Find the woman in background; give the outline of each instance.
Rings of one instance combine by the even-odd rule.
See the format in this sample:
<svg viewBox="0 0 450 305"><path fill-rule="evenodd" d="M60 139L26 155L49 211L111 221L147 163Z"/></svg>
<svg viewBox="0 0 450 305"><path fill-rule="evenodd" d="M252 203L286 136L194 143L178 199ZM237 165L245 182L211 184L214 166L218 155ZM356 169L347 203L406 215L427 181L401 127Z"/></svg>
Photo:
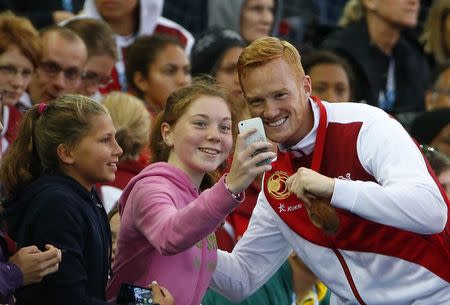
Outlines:
<svg viewBox="0 0 450 305"><path fill-rule="evenodd" d="M424 46L424 51L428 56L430 67L434 70L437 66L442 65L449 61L450 61L450 1L446 0L435 0L430 8L424 27L422 35L420 39Z"/></svg>
<svg viewBox="0 0 450 305"><path fill-rule="evenodd" d="M164 35L154 35L152 36L142 36L136 39L127 49L127 54L125 63L126 71L126 76L130 91L146 102L147 108L154 118L158 112L164 109L164 105L169 95L176 90L190 84L191 80L189 59L181 43L176 38Z"/></svg>
<svg viewBox="0 0 450 305"><path fill-rule="evenodd" d="M324 51L315 51L306 55L302 58L302 62L305 73L311 77L312 85L312 95L316 96L323 100L330 102L352 102L354 97L353 94L353 73L350 66L345 59L336 54L331 51Z"/></svg>
<svg viewBox="0 0 450 305"><path fill-rule="evenodd" d="M1 152L5 152L16 136L16 129L22 117L22 114L19 110L18 104L21 96L27 89L32 77L34 70L38 66L41 54L41 45L39 35L29 20L22 17L18 17L9 12L0 14L0 93L1 97L0 116L1 121L4 128L1 133Z"/></svg>
<svg viewBox="0 0 450 305"><path fill-rule="evenodd" d="M149 112L147 111L143 101L132 95L121 92L113 92L104 97L101 102L108 110L112 119L116 132L116 139L123 152L117 165L116 177L113 181L102 183L99 189L107 212L109 212L116 204L123 190L131 178L132 178L148 165L149 160L148 149L148 144L150 137L151 118Z"/></svg>

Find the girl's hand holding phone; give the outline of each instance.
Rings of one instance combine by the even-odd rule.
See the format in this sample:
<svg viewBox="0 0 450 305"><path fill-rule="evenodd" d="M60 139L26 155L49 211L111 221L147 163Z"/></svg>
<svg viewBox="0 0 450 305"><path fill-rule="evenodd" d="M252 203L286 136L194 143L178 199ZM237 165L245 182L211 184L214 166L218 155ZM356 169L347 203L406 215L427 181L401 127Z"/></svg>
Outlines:
<svg viewBox="0 0 450 305"><path fill-rule="evenodd" d="M237 138L232 164L228 175L226 179L226 183L230 191L236 195L242 192L249 186L256 176L265 172L271 169L270 162L276 157L276 153L271 151L272 144L266 140L263 126L260 118L255 118L248 120L239 122L239 127L240 133Z"/></svg>

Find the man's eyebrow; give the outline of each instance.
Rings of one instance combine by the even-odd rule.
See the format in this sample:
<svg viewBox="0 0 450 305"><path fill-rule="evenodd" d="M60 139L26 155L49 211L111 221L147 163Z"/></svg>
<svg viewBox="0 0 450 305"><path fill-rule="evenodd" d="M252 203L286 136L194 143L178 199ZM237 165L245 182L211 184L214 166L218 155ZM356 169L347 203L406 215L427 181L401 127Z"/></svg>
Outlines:
<svg viewBox="0 0 450 305"><path fill-rule="evenodd" d="M245 98L249 101L257 99L261 99L263 97L260 95L251 96L245 95Z"/></svg>
<svg viewBox="0 0 450 305"><path fill-rule="evenodd" d="M248 100L246 101L250 101L258 99L262 99L266 96L272 96L280 93L284 93L288 91L288 89L286 88L282 88L280 89L274 90L268 93L264 96L263 95L259 95L251 96L245 95L245 98Z"/></svg>

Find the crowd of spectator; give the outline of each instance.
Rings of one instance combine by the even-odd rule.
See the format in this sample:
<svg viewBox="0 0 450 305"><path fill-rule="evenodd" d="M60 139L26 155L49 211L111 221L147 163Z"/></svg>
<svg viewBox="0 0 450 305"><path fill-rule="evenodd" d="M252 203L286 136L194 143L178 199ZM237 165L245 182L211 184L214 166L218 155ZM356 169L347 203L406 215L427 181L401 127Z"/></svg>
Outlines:
<svg viewBox="0 0 450 305"><path fill-rule="evenodd" d="M428 191L441 209L450 194L450 1L388 0L307 1L299 0L56 0L48 1L0 0L0 194L0 304L105 304L116 302L123 283L153 290L155 305L264 304L271 305L388 304L400 300L418 305L426 293L400 293L397 300L388 293L385 302L360 296L351 273L357 278L364 277L365 271L346 270L348 288L316 262L325 238L299 229L287 230L265 215L267 185L288 190L309 210L299 219L312 219L309 203L322 198L332 203L344 229L349 219L357 221L361 235L375 229L392 234L399 243L406 237L429 236L436 263L449 258L448 219L442 230L423 228L418 219L396 221L396 210L380 221L378 216L335 202L337 194L323 190L330 186L327 175L338 180L360 180L395 190L397 177L383 167L426 178L422 181L406 179ZM338 142L353 146L348 153L336 145L336 162L346 163L358 157L356 168L343 177L329 162L321 168L313 167L313 157L323 111L328 112L329 131L324 146ZM251 146L245 143L251 133L237 134L237 122L257 116L262 117L268 138ZM422 272L437 302L450 303L449 267L443 265L437 280ZM291 172L288 182L268 181L283 162L291 162L291 155L312 172ZM370 290L372 275L380 273L378 269L361 281L360 291L375 299L379 287ZM333 238L336 247L366 254L373 248L365 244L358 248ZM358 125L364 135L357 143L345 139L354 129L339 128L347 124ZM402 253L398 257L425 266L434 275L436 265ZM370 197L388 203L407 199L393 195ZM396 140L405 158L387 157L387 151L394 152ZM379 251L387 255L397 252L382 245ZM279 130L274 126L286 119L290 125ZM290 93L298 98L298 105L290 104ZM278 158L274 166L258 162ZM267 222L276 233L260 229ZM288 113L296 119L282 118L277 113ZM359 264L348 257L350 269ZM325 155L331 160L332 152L325 147ZM313 187L320 181L323 186L319 191ZM343 185L331 185L336 192ZM285 239L271 239L277 233ZM270 247L280 250L277 257ZM405 211L405 218L416 218ZM441 289L442 278L448 286Z"/></svg>

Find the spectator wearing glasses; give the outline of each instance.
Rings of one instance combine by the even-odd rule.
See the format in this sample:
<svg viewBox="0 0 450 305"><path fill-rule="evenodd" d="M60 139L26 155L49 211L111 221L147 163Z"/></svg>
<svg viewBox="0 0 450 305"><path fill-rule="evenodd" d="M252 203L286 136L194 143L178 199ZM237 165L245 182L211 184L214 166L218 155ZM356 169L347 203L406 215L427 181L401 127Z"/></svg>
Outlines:
<svg viewBox="0 0 450 305"><path fill-rule="evenodd" d="M22 102L29 107L33 104L49 101L68 93L76 93L81 83L82 72L87 59L87 49L82 39L74 32L67 28L52 26L40 32L42 47L42 58L30 83L29 90L29 96L24 98Z"/></svg>
<svg viewBox="0 0 450 305"><path fill-rule="evenodd" d="M117 60L117 49L114 34L108 24L104 21L92 18L81 18L77 19L73 19L63 26L69 28L80 36L86 45L88 53L88 58L83 71L81 84L78 90L78 93L89 96L98 101L101 99L101 91L107 87L112 81L111 73Z"/></svg>
<svg viewBox="0 0 450 305"><path fill-rule="evenodd" d="M41 51L40 39L37 31L27 19L15 16L11 13L3 13L0 17L0 94L2 97L2 102L0 105L0 119L5 128L1 131L0 142L1 151L4 152L15 137L16 133L16 127L22 116L20 112L15 106L27 88L32 76L34 70L38 64Z"/></svg>

